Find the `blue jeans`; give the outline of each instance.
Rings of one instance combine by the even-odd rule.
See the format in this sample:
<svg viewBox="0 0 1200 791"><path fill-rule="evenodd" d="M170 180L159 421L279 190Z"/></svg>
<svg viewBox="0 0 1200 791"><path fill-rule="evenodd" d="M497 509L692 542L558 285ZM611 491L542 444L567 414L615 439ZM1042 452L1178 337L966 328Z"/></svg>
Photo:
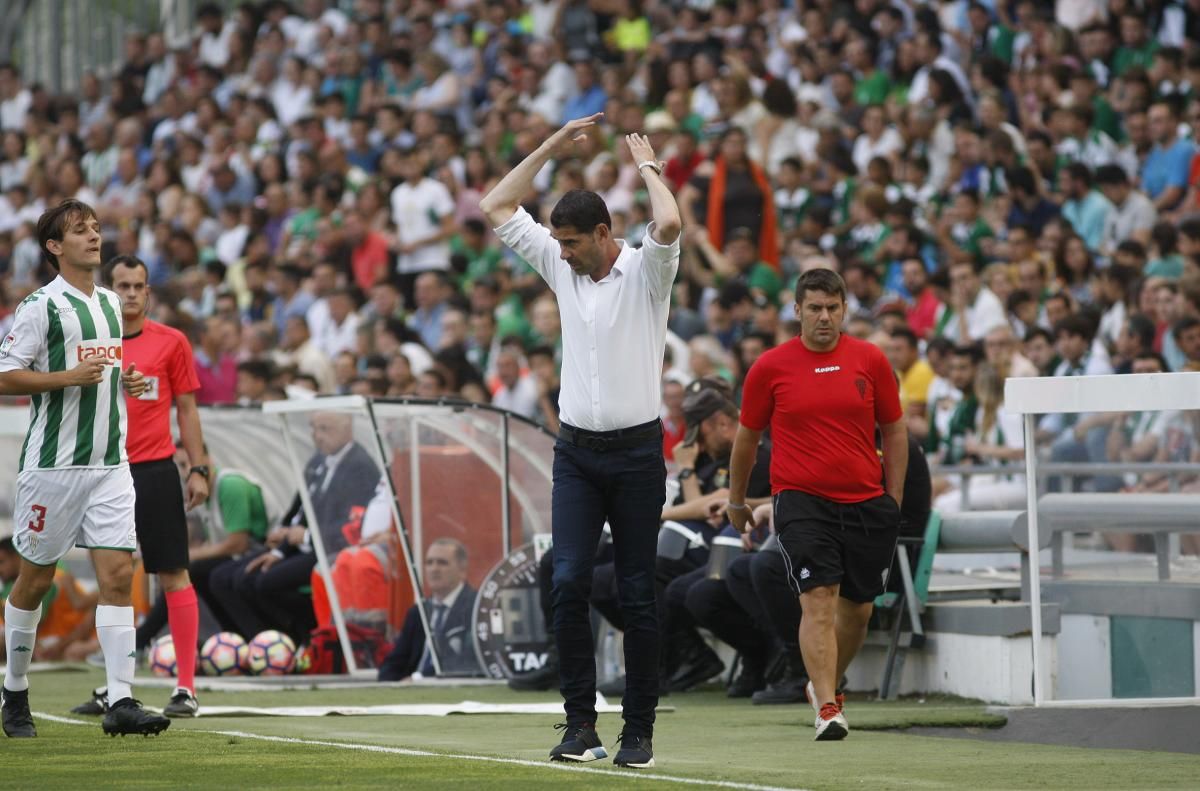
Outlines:
<svg viewBox="0 0 1200 791"><path fill-rule="evenodd" d="M596 723L595 696L596 676L595 653L589 611L589 601L597 546L606 519L611 527L619 605L624 625L624 654L627 678L622 710L627 734L652 736L658 693L659 633L655 593L655 567L658 529L665 496L665 468L661 436L632 448L600 451L573 445L561 439L554 446L552 517L554 560L552 587L553 625L559 654L561 687L568 724Z"/></svg>

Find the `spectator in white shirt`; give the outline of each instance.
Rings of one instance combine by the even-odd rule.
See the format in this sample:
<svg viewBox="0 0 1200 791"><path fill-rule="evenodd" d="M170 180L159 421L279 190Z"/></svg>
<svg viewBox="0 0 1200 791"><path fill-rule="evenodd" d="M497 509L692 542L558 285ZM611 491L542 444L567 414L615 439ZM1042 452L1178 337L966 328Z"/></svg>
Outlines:
<svg viewBox="0 0 1200 791"><path fill-rule="evenodd" d="M344 351L356 353L359 318L350 292L345 289L337 289L328 297L328 319L313 333L316 346L332 359Z"/></svg>
<svg viewBox="0 0 1200 791"><path fill-rule="evenodd" d="M949 273L951 298L945 309L952 314L944 324L943 336L957 342L966 343L980 340L994 327L1007 323L1006 311L999 298L982 284L972 262L962 261L951 265Z"/></svg>
<svg viewBox="0 0 1200 791"><path fill-rule="evenodd" d="M0 128L7 130L24 130L26 115L32 103L32 94L22 86L19 73L12 64L0 64Z"/></svg>
<svg viewBox="0 0 1200 791"><path fill-rule="evenodd" d="M403 154L401 164L403 182L391 192L392 218L397 228L393 250L398 254L397 271L401 276L401 285L407 304L412 304L413 289L417 275L428 270L445 270L449 268L450 250L448 242L455 232L454 222L455 202L445 184L425 176L425 154L414 147Z"/></svg>
<svg viewBox="0 0 1200 791"><path fill-rule="evenodd" d="M232 18L227 23L223 18L221 6L213 1L201 5L196 14L197 22L201 29L199 36L199 62L219 69L224 67L229 59L229 41L236 31L236 24Z"/></svg>
<svg viewBox="0 0 1200 791"><path fill-rule="evenodd" d="M626 691L623 703L624 730L616 763L647 765L653 758L651 742L658 691L659 634L654 593L656 544L665 484L660 388L672 284L678 270L681 221L678 207L650 143L638 133L624 138L648 191L652 217L638 250L612 236L612 215L597 194L581 190L566 191L550 214L550 229L537 223L521 206L538 172L552 160L570 154L602 116L598 114L568 122L504 177L481 201L480 207L502 239L541 276L555 293L561 310L563 346L559 441L555 447L552 531L555 537L552 601L567 726L562 742L551 751L552 760L592 761L601 742L595 731L596 669L588 599L597 542L605 520L609 523L618 560L616 581L625 628Z"/></svg>
<svg viewBox="0 0 1200 791"><path fill-rule="evenodd" d="M895 128L887 124L884 109L880 104L864 108L861 122L864 132L857 137L853 149L852 157L859 173L866 174L871 159L878 157L890 158L903 147L903 139Z"/></svg>
<svg viewBox="0 0 1200 791"><path fill-rule="evenodd" d="M1106 217L1100 240L1098 251L1102 256L1113 257L1119 244L1127 240L1136 241L1143 245L1149 245L1151 232L1157 219L1157 211L1152 201L1141 192L1133 189L1125 170L1118 165L1107 165L1098 169L1095 176L1096 186L1112 205Z"/></svg>
<svg viewBox="0 0 1200 791"><path fill-rule="evenodd" d="M496 372L500 386L494 394L492 400L493 405L513 412L525 417L534 418L538 413L538 387L531 374L522 375L520 358L514 350L506 347L501 349L497 358Z"/></svg>

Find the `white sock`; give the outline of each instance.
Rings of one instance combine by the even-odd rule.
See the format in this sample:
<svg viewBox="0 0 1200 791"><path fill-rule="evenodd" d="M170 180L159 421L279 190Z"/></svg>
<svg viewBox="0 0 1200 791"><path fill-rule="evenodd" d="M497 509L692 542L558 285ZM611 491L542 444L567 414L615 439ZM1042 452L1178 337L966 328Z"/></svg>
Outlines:
<svg viewBox="0 0 1200 791"><path fill-rule="evenodd" d="M40 607L33 610L24 610L16 607L10 602L6 602L4 612L4 632L7 651L7 668L3 686L11 692L20 692L28 689L27 672L32 660L37 628L41 615Z"/></svg>
<svg viewBox="0 0 1200 791"><path fill-rule="evenodd" d="M131 687L135 672L136 656L134 618L134 608L98 604L95 617L96 629L105 662L109 705L132 696Z"/></svg>

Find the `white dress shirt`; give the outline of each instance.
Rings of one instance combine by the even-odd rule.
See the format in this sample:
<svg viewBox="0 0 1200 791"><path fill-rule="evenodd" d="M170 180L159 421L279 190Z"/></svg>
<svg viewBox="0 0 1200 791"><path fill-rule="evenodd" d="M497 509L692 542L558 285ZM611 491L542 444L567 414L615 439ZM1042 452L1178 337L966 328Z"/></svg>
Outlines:
<svg viewBox="0 0 1200 791"><path fill-rule="evenodd" d="M597 283L585 275L578 275L562 260L560 247L547 228L535 222L522 207L507 222L495 229L498 237L535 269L556 294L562 323L563 357L559 404L561 422L589 431L611 431L651 422L659 417L666 327L672 285L679 265L679 240L663 246L653 239L654 222L648 226L640 249L634 249L620 239L621 250L609 274Z"/></svg>

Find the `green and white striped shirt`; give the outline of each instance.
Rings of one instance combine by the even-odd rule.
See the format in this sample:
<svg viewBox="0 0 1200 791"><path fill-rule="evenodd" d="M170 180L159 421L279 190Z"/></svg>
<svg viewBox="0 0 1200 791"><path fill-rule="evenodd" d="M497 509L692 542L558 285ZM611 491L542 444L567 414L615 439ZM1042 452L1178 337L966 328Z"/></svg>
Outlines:
<svg viewBox="0 0 1200 791"><path fill-rule="evenodd" d="M0 372L26 369L41 372L68 371L88 359L100 356L111 363L100 384L81 387L71 387L32 396L30 427L23 445L18 470L113 467L125 462L126 410L120 379L122 364L122 331L120 301L115 293L97 286L90 297L70 285L61 276L29 296L17 307L13 327L0 345Z"/></svg>

